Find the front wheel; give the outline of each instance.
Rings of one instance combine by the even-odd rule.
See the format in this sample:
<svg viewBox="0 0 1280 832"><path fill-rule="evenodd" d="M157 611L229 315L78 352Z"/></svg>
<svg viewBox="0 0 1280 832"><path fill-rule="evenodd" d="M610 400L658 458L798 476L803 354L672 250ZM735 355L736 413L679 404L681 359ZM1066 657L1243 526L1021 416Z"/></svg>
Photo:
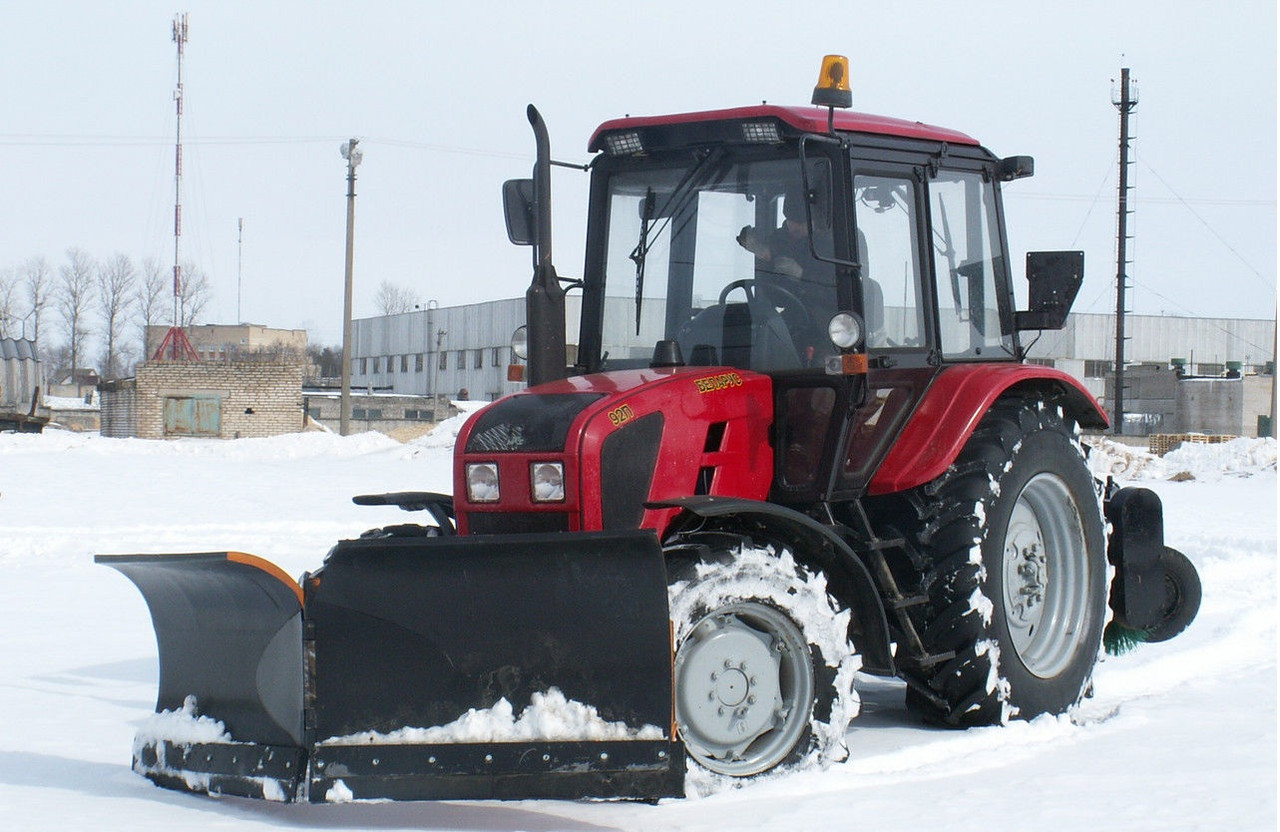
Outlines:
<svg viewBox="0 0 1280 832"><path fill-rule="evenodd" d="M845 759L844 733L859 707L852 679L861 662L848 640L849 612L840 610L826 590L824 577L795 564L789 553L747 546L732 551L722 550L692 567L670 588L671 612L676 645L675 672L677 728L692 760L715 775L745 777L764 773L785 764L825 763Z"/></svg>

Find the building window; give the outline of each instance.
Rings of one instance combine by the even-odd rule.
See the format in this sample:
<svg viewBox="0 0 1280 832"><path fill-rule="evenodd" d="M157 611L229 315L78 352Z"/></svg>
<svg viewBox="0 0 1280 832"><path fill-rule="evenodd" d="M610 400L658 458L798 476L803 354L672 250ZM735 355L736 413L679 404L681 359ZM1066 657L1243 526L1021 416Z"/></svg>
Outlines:
<svg viewBox="0 0 1280 832"><path fill-rule="evenodd" d="M362 420L377 420L382 418L382 409L353 408L352 413L352 418Z"/></svg>
<svg viewBox="0 0 1280 832"><path fill-rule="evenodd" d="M401 373L408 373L408 354L401 355L401 368L400 366Z"/></svg>
<svg viewBox="0 0 1280 832"><path fill-rule="evenodd" d="M419 373L423 372L424 366L424 354L415 354L415 372Z"/></svg>
<svg viewBox="0 0 1280 832"><path fill-rule="evenodd" d="M381 357L373 357L373 366L372 371L374 375L380 373Z"/></svg>
<svg viewBox="0 0 1280 832"><path fill-rule="evenodd" d="M501 366L501 348L493 348L492 351L491 362L491 366L496 367Z"/></svg>
<svg viewBox="0 0 1280 832"><path fill-rule="evenodd" d="M457 353L456 369L461 370L465 370L466 366L466 355L465 350L459 350Z"/></svg>
<svg viewBox="0 0 1280 832"><path fill-rule="evenodd" d="M1114 362L1102 360L1085 360L1084 376L1088 378L1106 378L1112 371L1114 366Z"/></svg>
<svg viewBox="0 0 1280 832"><path fill-rule="evenodd" d="M1056 365L1053 358L1028 358L1027 361L1028 364L1052 368Z"/></svg>
<svg viewBox="0 0 1280 832"><path fill-rule="evenodd" d="M447 353L443 351L439 353L438 362L438 370L447 370Z"/></svg>
<svg viewBox="0 0 1280 832"><path fill-rule="evenodd" d="M363 375L367 374L368 370L368 362L367 358L359 358L360 365L359 374Z"/></svg>
<svg viewBox="0 0 1280 832"><path fill-rule="evenodd" d="M483 349L478 349L474 351L473 360L473 369L482 369L484 365L483 360Z"/></svg>

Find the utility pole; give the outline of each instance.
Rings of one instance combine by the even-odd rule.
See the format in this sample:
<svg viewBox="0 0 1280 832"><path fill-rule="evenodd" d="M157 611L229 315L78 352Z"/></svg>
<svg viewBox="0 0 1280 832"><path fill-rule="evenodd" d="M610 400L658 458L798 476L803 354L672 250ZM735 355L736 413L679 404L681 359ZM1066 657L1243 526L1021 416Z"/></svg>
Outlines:
<svg viewBox="0 0 1280 832"><path fill-rule="evenodd" d="M1128 182L1129 160L1129 115L1136 108L1138 101L1136 82L1130 80L1130 69L1122 68L1119 94L1113 89L1112 99L1120 114L1120 150L1118 200L1117 260L1116 337L1114 385L1113 431L1116 436L1124 434L1125 296L1127 277L1127 219L1130 212L1128 201L1130 187Z"/></svg>
<svg viewBox="0 0 1280 832"><path fill-rule="evenodd" d="M350 389L351 375L353 284L353 250L356 168L362 159L362 151L356 149L360 139L353 138L340 146L340 154L347 162L347 200L344 309L341 378L340 417L340 435L345 436L349 434L351 413L351 396Z"/></svg>

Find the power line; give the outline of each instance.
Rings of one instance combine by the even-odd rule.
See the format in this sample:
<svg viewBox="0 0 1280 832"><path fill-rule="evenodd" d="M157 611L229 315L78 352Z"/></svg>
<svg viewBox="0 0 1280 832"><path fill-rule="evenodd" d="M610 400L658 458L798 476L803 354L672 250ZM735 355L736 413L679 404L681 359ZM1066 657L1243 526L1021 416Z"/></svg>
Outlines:
<svg viewBox="0 0 1280 832"><path fill-rule="evenodd" d="M1190 204L1232 207L1259 207L1276 206L1276 200L1260 199L1185 199L1177 197L1133 197L1128 201L1146 204ZM1079 194L1026 193L1005 191L1005 201L1020 199L1036 201L1092 202L1098 197ZM1107 184L1104 180L1103 188Z"/></svg>
<svg viewBox="0 0 1280 832"><path fill-rule="evenodd" d="M43 134L0 134L0 146L19 147L136 147L167 145L173 140L166 137L139 135ZM184 139L184 145L223 146L328 144L347 140L345 136L209 136L195 139L189 136ZM530 154L487 150L468 147L390 138L371 137L361 140L367 144L374 144L458 155L531 161Z"/></svg>
<svg viewBox="0 0 1280 832"><path fill-rule="evenodd" d="M1220 234L1198 213L1192 207L1188 200L1183 199L1155 169L1143 159L1139 157L1144 167L1152 173L1169 191L1175 197L1176 201L1184 206L1194 216L1233 254L1271 291L1275 290L1274 286Z"/></svg>

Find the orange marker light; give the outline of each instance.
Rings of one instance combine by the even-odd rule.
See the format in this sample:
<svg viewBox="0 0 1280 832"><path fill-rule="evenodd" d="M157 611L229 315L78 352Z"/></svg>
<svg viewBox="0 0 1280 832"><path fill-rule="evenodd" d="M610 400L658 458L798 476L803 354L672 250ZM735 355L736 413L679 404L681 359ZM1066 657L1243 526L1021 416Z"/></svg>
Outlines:
<svg viewBox="0 0 1280 832"><path fill-rule="evenodd" d="M852 106L852 95L849 83L849 63L847 57L838 55L828 55L824 57L819 79L813 93L812 101L813 105L844 109Z"/></svg>

